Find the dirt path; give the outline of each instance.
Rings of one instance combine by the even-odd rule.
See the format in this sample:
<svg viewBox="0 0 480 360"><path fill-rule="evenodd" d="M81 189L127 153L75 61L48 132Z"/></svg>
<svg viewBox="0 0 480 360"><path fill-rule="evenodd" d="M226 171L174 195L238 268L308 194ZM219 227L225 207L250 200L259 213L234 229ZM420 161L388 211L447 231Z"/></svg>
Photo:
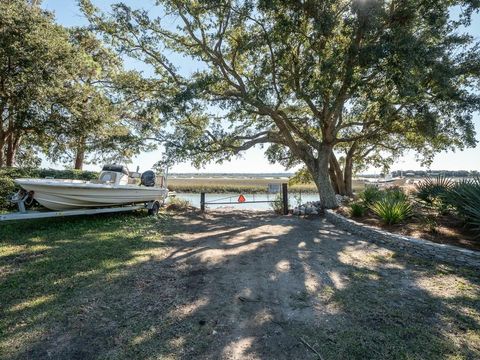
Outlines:
<svg viewBox="0 0 480 360"><path fill-rule="evenodd" d="M177 235L174 249L167 258L182 276L181 294L190 300L175 308L174 314L183 326L187 321L194 329L177 333L178 347L171 355L188 358L263 359L308 359L383 358L401 354L420 355L425 359L449 348L448 341L437 338L434 327L447 325L438 319L445 309L431 296L432 291L447 296L459 289L450 289L448 294L437 288L444 279L428 274L436 269L435 265L412 259L411 265L393 252L349 235L322 219L302 219L294 217L280 217L258 213L217 213L209 213L205 218L189 218L184 232ZM410 338L412 333L426 331L424 340L434 340L434 346ZM192 336L191 330L200 332L201 337ZM442 346L437 345L441 341L446 341ZM401 338L404 331L406 338Z"/></svg>
<svg viewBox="0 0 480 360"><path fill-rule="evenodd" d="M212 329L213 343L210 347L208 356L214 358L222 357L236 359L257 358L316 358L315 354L301 344L301 332L297 331L295 323L299 323L301 327L310 326L318 320L318 311L324 315L337 312L335 307L320 307L315 298L310 298L310 294L315 294L322 285L334 286L331 276L340 284L342 279L333 267L326 266L330 259L336 259L346 237L344 233L323 222L303 220L290 217L274 217L266 215L233 215L218 213L208 215L207 223L200 221L188 232L179 236L184 242L170 257L180 268L185 268L191 279L188 287L196 292L199 301L197 310L205 317ZM191 313L193 309L187 307L187 312Z"/></svg>
<svg viewBox="0 0 480 360"><path fill-rule="evenodd" d="M36 311L32 331L20 324L8 341L18 358L125 359L369 359L413 358L430 359L448 358L469 359L480 358L480 278L475 273L413 258L407 258L339 230L321 218L309 219L277 216L261 213L231 213L211 212L206 215L170 216L156 222L152 220L145 229L125 228L124 233L136 237L128 253L100 263L100 267L55 282L71 284L61 292L51 294L58 302L52 315ZM169 233L159 241L158 233ZM69 244L63 239L53 245Z"/></svg>

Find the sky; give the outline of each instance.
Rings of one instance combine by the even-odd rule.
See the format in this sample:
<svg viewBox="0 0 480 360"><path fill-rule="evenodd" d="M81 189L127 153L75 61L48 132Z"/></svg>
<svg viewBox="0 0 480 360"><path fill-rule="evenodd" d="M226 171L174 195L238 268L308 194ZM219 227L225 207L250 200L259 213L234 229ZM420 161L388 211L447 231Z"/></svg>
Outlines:
<svg viewBox="0 0 480 360"><path fill-rule="evenodd" d="M286 171L283 166L276 164L270 164L264 155L262 148L253 148L230 161L219 164L212 163L199 170L187 163L178 164L169 169L170 172L194 173L198 172L223 173L257 173L280 172ZM431 165L431 169L453 170L480 170L480 146L462 151L450 152L443 152L438 154ZM54 12L57 22L65 26L80 26L88 24L78 7L76 0L43 0L42 7L50 11ZM139 165L142 172L150 168L162 157L162 151L158 150L138 155L128 166L134 170ZM415 158L415 154L412 152L403 157L392 166L392 170L414 170L425 169ZM154 0L124 0L123 2L134 7L141 7L150 11L155 10ZM476 14L471 26L468 30L475 38L480 38L480 15ZM103 10L108 11L110 4L118 2L111 0L92 0L94 4ZM126 60L125 67L148 72L148 68L137 62ZM480 143L480 113L473 114L475 126L477 133L477 139ZM181 67L188 67L188 59L177 57L172 60ZM65 164L55 164L43 159L42 167L63 168ZM93 170L98 170L100 165L86 165L84 169ZM371 168L366 172L373 173L379 173L380 169Z"/></svg>

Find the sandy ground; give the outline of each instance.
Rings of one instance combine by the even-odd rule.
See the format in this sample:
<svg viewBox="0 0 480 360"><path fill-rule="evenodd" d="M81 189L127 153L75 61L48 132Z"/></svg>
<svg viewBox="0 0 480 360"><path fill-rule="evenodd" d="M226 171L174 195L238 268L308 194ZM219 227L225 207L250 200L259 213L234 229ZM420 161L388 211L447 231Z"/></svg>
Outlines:
<svg viewBox="0 0 480 360"><path fill-rule="evenodd" d="M434 358L449 351L456 355L459 350L450 346L449 335L438 335L436 328L455 327L450 320L438 321L448 312L433 297L449 297L461 291L454 285L448 285L443 274L437 277L438 264L425 263L418 259L406 259L392 251L361 240L338 229L321 218L303 219L291 216L283 217L260 212L239 212L217 211L198 217L179 217L182 231L171 241L175 247L162 262L174 269L171 291L173 324L169 355L173 358L232 359L304 359L391 358L410 356L422 358ZM428 341L423 331L432 333L432 346L410 340L411 332ZM465 279L449 273L453 280L472 285L469 289L478 297L478 287ZM479 355L477 331L472 352L467 351L467 358L472 354ZM478 330L478 305L475 310L476 318L472 329ZM406 329L405 339L398 328ZM463 342L456 338L457 347ZM393 341L389 344L390 338L401 337ZM191 335L197 330L201 336Z"/></svg>
<svg viewBox="0 0 480 360"><path fill-rule="evenodd" d="M187 286L191 289L196 289L196 302L177 310L183 317L199 312L211 328L212 342L207 353L202 354L207 358L245 359L268 358L315 358L319 357L290 322L298 322L303 327L316 322L320 314L324 315L337 312L334 306L315 309L319 303L309 297L317 292L322 285L341 286L343 276L325 268L325 260L337 257L340 247L335 243L345 234L325 222L302 220L292 217L278 217L265 214L247 212L235 214L220 211L206 215L204 220L193 221L188 232L178 235L183 244L168 257L181 269L187 273L190 279ZM327 239L330 243L325 247L320 244ZM311 264L309 260L316 259Z"/></svg>

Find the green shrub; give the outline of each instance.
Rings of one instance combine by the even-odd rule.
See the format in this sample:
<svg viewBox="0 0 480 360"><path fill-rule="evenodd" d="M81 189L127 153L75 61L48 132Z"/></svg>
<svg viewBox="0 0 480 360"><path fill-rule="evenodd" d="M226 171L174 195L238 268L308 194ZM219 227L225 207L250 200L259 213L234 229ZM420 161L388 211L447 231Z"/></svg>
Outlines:
<svg viewBox="0 0 480 360"><path fill-rule="evenodd" d="M168 202L166 208L167 211L184 211L188 210L189 207L191 207L191 203L189 201L175 196L176 197L170 197L168 198Z"/></svg>
<svg viewBox="0 0 480 360"><path fill-rule="evenodd" d="M468 225L478 232L477 238L480 238L480 177L461 181L455 184L447 193L443 195L443 200L449 205L454 208L457 213L463 218Z"/></svg>
<svg viewBox="0 0 480 360"><path fill-rule="evenodd" d="M420 220L422 224L425 228L427 228L430 233L437 233L438 229L438 221L436 216L432 215L425 215L420 218Z"/></svg>
<svg viewBox="0 0 480 360"><path fill-rule="evenodd" d="M34 177L39 174L37 169L23 168L6 167L4 168L0 168L0 177L6 177L14 179L17 178L23 178Z"/></svg>
<svg viewBox="0 0 480 360"><path fill-rule="evenodd" d="M366 206L368 206L372 204L382 198L382 193L376 186L368 185L367 185L363 191L359 194L360 199L363 201Z"/></svg>
<svg viewBox="0 0 480 360"><path fill-rule="evenodd" d="M277 194L275 198L271 203L270 206L276 214L283 214L283 198L282 194ZM288 203L288 207L290 207L290 203Z"/></svg>
<svg viewBox="0 0 480 360"><path fill-rule="evenodd" d="M401 199L393 195L386 194L382 198L371 205L370 209L383 220L383 222L389 225L395 224L400 222L412 215L412 208L407 198Z"/></svg>
<svg viewBox="0 0 480 360"><path fill-rule="evenodd" d="M8 177L12 179L21 178L45 178L68 179L89 180L98 179L98 172L67 169L69 170L42 169L22 168L7 167L5 168L0 168L0 177Z"/></svg>
<svg viewBox="0 0 480 360"><path fill-rule="evenodd" d="M36 171L37 176L34 177L44 178L49 177L59 179L66 179L89 180L93 180L98 178L98 172L89 171L75 170L71 169L65 170L43 169L40 169Z"/></svg>
<svg viewBox="0 0 480 360"><path fill-rule="evenodd" d="M4 209L9 208L11 204L10 203L7 199L7 197L13 193L16 189L13 179L3 176L4 177L0 177L0 209Z"/></svg>
<svg viewBox="0 0 480 360"><path fill-rule="evenodd" d="M406 201L407 199L408 198L403 189L397 186L393 187L391 187L386 189L382 194L382 198L384 196L388 196L400 201Z"/></svg>
<svg viewBox="0 0 480 360"><path fill-rule="evenodd" d="M440 175L434 178L427 178L421 181L415 185L416 189L416 197L429 205L434 206L441 208L442 206L442 197L452 189L455 183L450 179Z"/></svg>
<svg viewBox="0 0 480 360"><path fill-rule="evenodd" d="M350 215L353 217L363 217L365 213L366 209L363 204L356 202L350 204Z"/></svg>

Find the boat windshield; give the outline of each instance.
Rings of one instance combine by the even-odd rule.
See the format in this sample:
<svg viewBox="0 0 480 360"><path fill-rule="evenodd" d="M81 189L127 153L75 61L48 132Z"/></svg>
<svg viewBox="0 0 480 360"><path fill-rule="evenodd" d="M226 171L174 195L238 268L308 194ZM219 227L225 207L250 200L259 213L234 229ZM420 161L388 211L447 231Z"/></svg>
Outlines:
<svg viewBox="0 0 480 360"><path fill-rule="evenodd" d="M116 174L112 172L105 171L100 174L99 181L102 183L114 183L116 178Z"/></svg>

